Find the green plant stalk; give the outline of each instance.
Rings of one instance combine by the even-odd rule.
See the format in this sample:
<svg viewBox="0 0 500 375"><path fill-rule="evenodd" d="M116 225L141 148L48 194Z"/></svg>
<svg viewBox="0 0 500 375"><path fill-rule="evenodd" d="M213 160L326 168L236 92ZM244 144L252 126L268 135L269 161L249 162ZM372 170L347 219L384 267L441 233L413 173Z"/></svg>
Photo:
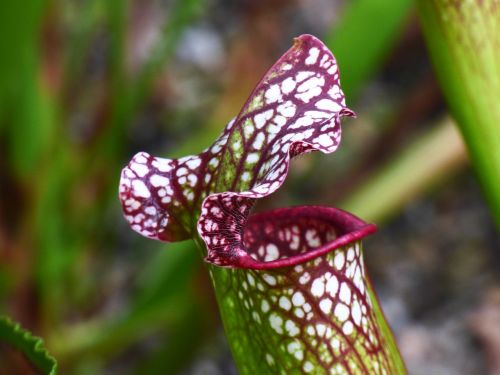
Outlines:
<svg viewBox="0 0 500 375"><path fill-rule="evenodd" d="M393 374L405 374L406 370L391 331L386 321L369 279L365 278L365 285L374 314L374 320L366 322L367 331L377 337L376 342L382 345L383 349L371 352L364 347L362 335L350 340L334 329L339 326L335 317L325 314L323 320L312 319L306 326L302 326L300 334L294 332L296 326L287 319L287 304L283 299L292 301L291 311L293 311L294 295L295 288L300 288L302 277L309 272L317 277L316 270L320 272L319 259L314 259L292 270L286 269L257 270L239 269L224 269L219 267L209 266L209 271L213 282L225 332L235 361L241 374L256 374L273 373L287 374L304 373L325 374L332 370L343 371L348 368L355 373L378 373L380 365ZM362 253L360 240L324 255L321 260L332 265L340 254L346 257L348 253L354 251ZM331 340L334 345L322 344L322 340ZM319 308L314 314L322 314ZM274 305L280 305L281 310Z"/></svg>
<svg viewBox="0 0 500 375"><path fill-rule="evenodd" d="M500 184L500 48L500 2L496 0L449 1L445 0L418 0L418 5L422 27L436 72L450 109L456 119L468 149L472 163L498 228L500 228L500 195L498 191Z"/></svg>

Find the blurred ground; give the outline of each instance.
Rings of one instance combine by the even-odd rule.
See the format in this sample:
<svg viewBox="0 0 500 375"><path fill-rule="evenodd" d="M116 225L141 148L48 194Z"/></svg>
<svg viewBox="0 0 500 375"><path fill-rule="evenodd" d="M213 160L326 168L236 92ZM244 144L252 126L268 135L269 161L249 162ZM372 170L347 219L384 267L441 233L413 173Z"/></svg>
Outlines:
<svg viewBox="0 0 500 375"><path fill-rule="evenodd" d="M291 172L283 189L255 209L304 204L347 205L361 188L369 185L403 159L409 167L386 184L386 189L365 192L373 203L392 196L395 205L362 207L354 212L379 225L379 232L365 242L366 261L388 319L395 332L411 374L499 374L499 339L500 241L461 146L443 140L423 157L404 157L421 139L425 144L442 125L446 109L430 65L411 1L380 1L375 8L369 1L286 0L229 2L221 0L155 1L89 1L36 2L21 9L4 5L1 14L8 19L22 16L26 23L4 23L15 37L3 45L0 82L0 312L5 312L45 339L48 347L61 364L63 374L133 374L137 373L188 374L236 374L217 316L217 308L197 250L189 243L163 245L134 235L122 218L116 195L120 169L137 150L170 157L199 151L208 144L239 109L261 75L289 46L293 37L308 32L325 40L338 59L349 106L358 113L358 119L345 122L342 148L333 155L308 155L293 161ZM4 367L9 374L25 374L14 359ZM444 163L437 165L438 155L447 155Z"/></svg>

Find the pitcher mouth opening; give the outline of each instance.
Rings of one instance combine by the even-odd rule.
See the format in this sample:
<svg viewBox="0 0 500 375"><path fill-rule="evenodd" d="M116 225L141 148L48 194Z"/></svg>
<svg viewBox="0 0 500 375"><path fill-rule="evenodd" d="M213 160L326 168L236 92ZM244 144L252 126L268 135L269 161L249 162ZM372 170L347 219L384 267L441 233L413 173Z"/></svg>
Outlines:
<svg viewBox="0 0 500 375"><path fill-rule="evenodd" d="M243 243L238 245L247 253L234 266L238 268L261 269L269 269L293 266L309 261L359 240L376 231L376 226L365 222L353 215L338 208L319 206L296 206L298 207L282 208L250 215L243 229Z"/></svg>

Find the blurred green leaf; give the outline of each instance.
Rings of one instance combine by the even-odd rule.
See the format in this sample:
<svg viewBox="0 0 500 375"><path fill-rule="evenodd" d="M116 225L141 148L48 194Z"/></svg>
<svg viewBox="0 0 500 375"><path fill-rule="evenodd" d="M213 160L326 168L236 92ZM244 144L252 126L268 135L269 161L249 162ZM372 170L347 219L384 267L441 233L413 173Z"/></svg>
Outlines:
<svg viewBox="0 0 500 375"><path fill-rule="evenodd" d="M161 304L178 290L180 285L186 285L193 276L195 270L200 263L201 257L193 241L186 241L177 243L171 243L155 247L155 252L140 273L138 277L138 289L133 303L132 310L140 310L146 308L154 308L154 304Z"/></svg>
<svg viewBox="0 0 500 375"><path fill-rule="evenodd" d="M190 362L198 353L199 348L205 339L213 330L213 323L211 329L207 326L209 313L203 310L203 306L197 305L193 305L190 309L185 309L183 317L174 324L165 329L165 338L157 347L153 348L146 358L130 373L135 374L175 374L187 366Z"/></svg>
<svg viewBox="0 0 500 375"><path fill-rule="evenodd" d="M7 148L11 164L16 173L26 177L39 165L42 156L51 139L53 124L50 120L51 111L50 100L41 83L39 39L42 16L45 9L45 1L35 0L24 4L13 2L1 2L0 7L0 62L0 129L7 125L7 135L8 139Z"/></svg>

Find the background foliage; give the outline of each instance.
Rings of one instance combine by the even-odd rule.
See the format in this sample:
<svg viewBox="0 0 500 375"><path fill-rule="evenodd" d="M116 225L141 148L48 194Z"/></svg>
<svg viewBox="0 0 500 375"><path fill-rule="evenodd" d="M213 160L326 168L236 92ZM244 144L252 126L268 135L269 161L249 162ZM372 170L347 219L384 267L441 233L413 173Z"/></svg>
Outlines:
<svg viewBox="0 0 500 375"><path fill-rule="evenodd" d="M346 208L366 220L379 222L380 232L366 243L368 266L411 373L472 374L494 371L500 345L499 318L500 312L499 239L473 174L461 139L447 112L430 64L413 2L406 0L350 1L302 0L240 1L208 0L86 1L38 0L25 3L7 2L0 4L0 257L0 313L6 313L43 338L51 354L58 359L62 373L85 374L184 373L234 374L234 370L222 332L211 287L199 256L191 242L165 245L141 238L130 231L121 214L116 195L120 168L139 150L170 157L186 154L210 144L230 117L237 113L256 81L299 33L312 33L325 40L338 59L349 106L358 113L358 119L344 123L343 145L333 158L313 154L296 160L284 188L256 209L310 203L329 204ZM0 373L25 374L30 371L22 357L11 351L0 351ZM426 28L428 39L436 32Z"/></svg>

